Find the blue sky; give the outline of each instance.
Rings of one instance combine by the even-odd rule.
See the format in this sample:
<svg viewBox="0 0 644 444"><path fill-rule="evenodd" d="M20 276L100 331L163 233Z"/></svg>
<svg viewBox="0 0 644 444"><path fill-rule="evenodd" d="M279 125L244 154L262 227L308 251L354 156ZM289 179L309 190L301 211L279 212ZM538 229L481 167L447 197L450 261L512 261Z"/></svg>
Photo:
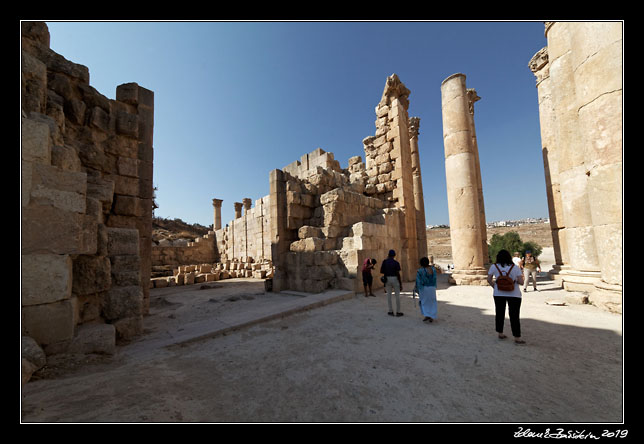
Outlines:
<svg viewBox="0 0 644 444"><path fill-rule="evenodd" d="M158 189L156 215L204 225L213 224L212 198L223 199L222 220L224 224L234 217L233 203L248 197L254 200L269 194L268 175L272 169L281 168L318 147L331 152L344 168L350 156L364 155L362 139L375 133L375 111L388 76L395 72L411 91L409 115L420 117L419 145L427 224L449 224L445 176L440 87L442 80L457 72L466 74L468 88L475 88L481 99L474 107L487 221L548 216L541 148L536 82L527 62L546 44L543 22L363 22L357 21L309 22L216 22L48 22L52 49L72 61L89 67L91 85L112 100L118 84L134 82L155 92L154 153L154 184Z"/></svg>

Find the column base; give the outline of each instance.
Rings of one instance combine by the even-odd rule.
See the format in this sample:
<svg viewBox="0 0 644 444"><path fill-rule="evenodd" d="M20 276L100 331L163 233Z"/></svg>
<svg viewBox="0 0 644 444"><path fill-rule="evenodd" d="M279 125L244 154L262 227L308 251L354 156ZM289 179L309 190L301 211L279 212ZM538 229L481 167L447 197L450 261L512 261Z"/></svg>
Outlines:
<svg viewBox="0 0 644 444"><path fill-rule="evenodd" d="M568 291L591 292L595 289L595 284L599 282L601 278L601 272L597 271L582 271L576 270L564 265L560 270L557 277L562 281L564 289Z"/></svg>
<svg viewBox="0 0 644 444"><path fill-rule="evenodd" d="M487 281L487 271L484 267L480 269L456 270L452 272L448 279L450 284L461 285L489 286L489 284Z"/></svg>

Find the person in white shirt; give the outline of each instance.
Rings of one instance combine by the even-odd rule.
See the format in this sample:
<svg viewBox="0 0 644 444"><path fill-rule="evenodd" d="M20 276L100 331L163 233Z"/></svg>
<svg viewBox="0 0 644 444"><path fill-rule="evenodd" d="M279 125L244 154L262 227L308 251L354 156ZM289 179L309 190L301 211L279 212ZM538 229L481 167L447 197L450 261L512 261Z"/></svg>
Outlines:
<svg viewBox="0 0 644 444"><path fill-rule="evenodd" d="M500 250L497 255L496 259L496 263L490 266L487 279L488 283L494 288L493 295L495 304L496 314L495 318L496 330L500 339L504 339L507 337L503 332L506 303L508 306L509 315L512 333L516 344L525 344L525 342L521 337L520 317L521 293L519 285L524 284L524 277L520 268L514 264L510 253L506 250ZM512 291L498 289L497 281L499 277L508 275L514 283Z"/></svg>
<svg viewBox="0 0 644 444"><path fill-rule="evenodd" d="M521 259L520 254L519 252L515 252L512 259L513 263L517 266L521 267Z"/></svg>

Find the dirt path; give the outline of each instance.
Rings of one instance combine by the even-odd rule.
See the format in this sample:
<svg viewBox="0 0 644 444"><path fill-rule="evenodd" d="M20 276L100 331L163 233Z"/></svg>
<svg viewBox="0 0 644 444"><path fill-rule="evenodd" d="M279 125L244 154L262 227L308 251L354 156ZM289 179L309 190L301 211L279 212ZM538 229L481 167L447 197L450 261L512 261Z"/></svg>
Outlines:
<svg viewBox="0 0 644 444"><path fill-rule="evenodd" d="M63 368L49 378L29 382L22 389L22 422L524 422L622 422L622 317L588 305L553 306L545 301L564 297L548 280L539 283L540 292L526 292L522 307L522 328L528 345L518 346L510 338L501 341L495 336L493 306L490 287L439 287L439 320L426 325L410 297L411 283L405 286L402 301L403 318L388 317L386 297L380 290L375 298L356 297L183 347L162 348L160 338L180 330L185 323L205 318L215 310L242 310L271 303L271 294L263 293L263 283L226 281L186 300L182 292L152 290L152 311L146 322L147 335L140 340L120 348L114 357L97 359L76 369Z"/></svg>

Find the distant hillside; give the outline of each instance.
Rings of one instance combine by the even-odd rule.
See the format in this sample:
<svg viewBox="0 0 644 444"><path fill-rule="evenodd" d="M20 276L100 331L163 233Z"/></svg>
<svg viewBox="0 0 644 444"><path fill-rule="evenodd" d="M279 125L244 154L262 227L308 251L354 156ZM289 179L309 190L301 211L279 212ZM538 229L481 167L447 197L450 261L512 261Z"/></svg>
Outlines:
<svg viewBox="0 0 644 444"><path fill-rule="evenodd" d="M182 240L193 242L196 238L207 234L211 228L196 223L192 224L185 222L179 218L172 219L168 219L157 217L152 218L152 239L155 244L164 239L171 241Z"/></svg>
<svg viewBox="0 0 644 444"><path fill-rule="evenodd" d="M537 224L528 224L512 227L497 227L487 228L488 243L494 234L502 235L510 231L514 231L518 233L522 241L532 241L544 248L552 247L553 245L549 223L539 223ZM451 258L451 241L449 228L433 228L427 230L428 248L428 254L432 255L436 258Z"/></svg>

